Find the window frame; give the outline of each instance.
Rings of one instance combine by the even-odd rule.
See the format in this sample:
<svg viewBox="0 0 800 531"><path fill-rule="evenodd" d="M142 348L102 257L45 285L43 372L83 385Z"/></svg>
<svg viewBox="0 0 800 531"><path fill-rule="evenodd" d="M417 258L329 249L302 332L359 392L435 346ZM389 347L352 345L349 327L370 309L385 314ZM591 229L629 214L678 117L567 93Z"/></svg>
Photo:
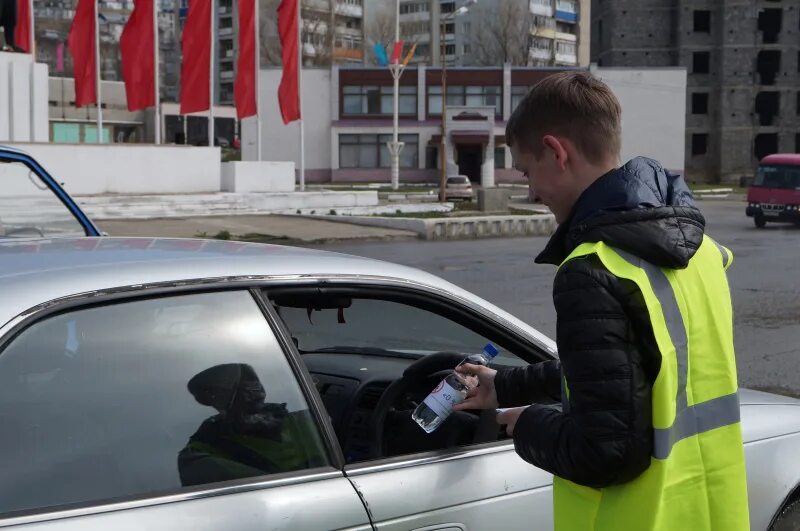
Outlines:
<svg viewBox="0 0 800 531"><path fill-rule="evenodd" d="M337 136L339 151L339 169L384 169L391 168L391 158L390 156L386 164L382 164L382 157L385 148L387 154L388 152L387 142L391 141L392 133L350 133L342 132ZM405 142L405 146L400 156L400 169L405 170L419 169L419 135L415 133L403 133L398 135L398 142ZM363 146L374 147L375 162L375 166L364 166L360 165L360 151L358 156L359 161L358 165L342 165L342 146L357 146L360 148ZM416 162L409 166L403 166L403 156L411 152L412 146L414 146L414 150L413 155ZM374 142L362 141L362 137L374 137ZM413 141L410 137L415 137Z"/></svg>

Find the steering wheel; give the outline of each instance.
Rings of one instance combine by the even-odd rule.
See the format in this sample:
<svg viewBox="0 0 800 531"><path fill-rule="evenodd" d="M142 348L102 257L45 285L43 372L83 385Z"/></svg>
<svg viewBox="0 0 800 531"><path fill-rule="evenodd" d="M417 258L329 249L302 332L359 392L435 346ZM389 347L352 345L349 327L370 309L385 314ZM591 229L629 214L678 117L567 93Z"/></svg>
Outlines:
<svg viewBox="0 0 800 531"><path fill-rule="evenodd" d="M387 421L393 414L400 415L394 408L399 400L408 393L417 390L422 382L429 383L439 377L443 379L465 358L464 354L452 352L438 352L420 358L407 367L402 376L387 387L373 410L370 421L370 453L375 458L385 457L387 453L386 432ZM439 443L445 447L451 447L463 443L464 429L473 428L472 444L496 440L497 430L494 410L485 410L479 415L464 411L453 411L435 433L440 434ZM424 394L419 398L420 402L431 389L418 390ZM407 421L413 423L409 413ZM415 428L422 433L421 427ZM489 430L481 428L489 426Z"/></svg>

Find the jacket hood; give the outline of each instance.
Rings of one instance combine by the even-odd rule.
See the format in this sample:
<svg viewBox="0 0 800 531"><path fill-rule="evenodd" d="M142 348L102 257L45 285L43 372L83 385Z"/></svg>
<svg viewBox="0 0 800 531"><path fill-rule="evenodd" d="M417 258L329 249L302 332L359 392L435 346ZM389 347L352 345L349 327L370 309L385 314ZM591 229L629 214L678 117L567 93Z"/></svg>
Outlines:
<svg viewBox="0 0 800 531"><path fill-rule="evenodd" d="M567 221L560 225L544 250L537 258L535 262L559 265L581 243L602 241L609 245L626 251L657 266L676 269L685 268L700 246L704 235L705 219L697 207L689 189L682 177L665 170L658 161L638 156L621 167L605 174L584 191L576 203Z"/></svg>

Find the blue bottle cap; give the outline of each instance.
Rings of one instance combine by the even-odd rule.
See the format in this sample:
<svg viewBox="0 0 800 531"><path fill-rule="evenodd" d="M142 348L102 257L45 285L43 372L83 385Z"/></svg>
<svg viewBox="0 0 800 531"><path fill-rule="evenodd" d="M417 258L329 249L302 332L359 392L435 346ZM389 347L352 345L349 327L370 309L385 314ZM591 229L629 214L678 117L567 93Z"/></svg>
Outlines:
<svg viewBox="0 0 800 531"><path fill-rule="evenodd" d="M498 351L496 347L490 343L489 342L484 349L484 353L486 353L491 358L493 358L498 355Z"/></svg>

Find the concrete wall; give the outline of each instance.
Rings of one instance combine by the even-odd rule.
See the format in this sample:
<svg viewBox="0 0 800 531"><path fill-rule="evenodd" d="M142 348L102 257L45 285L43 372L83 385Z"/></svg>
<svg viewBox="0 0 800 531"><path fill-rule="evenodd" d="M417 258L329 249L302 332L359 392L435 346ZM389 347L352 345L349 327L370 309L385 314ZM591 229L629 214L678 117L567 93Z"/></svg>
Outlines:
<svg viewBox="0 0 800 531"><path fill-rule="evenodd" d="M592 68L593 73L608 84L620 101L623 112L622 128L623 132L622 158L624 162L636 156L646 156L659 160L668 169L683 172L685 155L684 140L686 101L686 70L681 68L645 69L610 68Z"/></svg>
<svg viewBox="0 0 800 531"><path fill-rule="evenodd" d="M330 105L331 95L330 71L326 69L303 69L302 113L304 117L305 143L305 168L307 172L329 171L331 167L331 109ZM264 160L293 161L299 170L300 162L299 121L284 126L281 116L277 96L281 73L280 69L265 69L260 71L260 85L259 104L261 111L261 128L262 156ZM257 160L253 120L246 120L243 124L243 134L242 157L244 161Z"/></svg>
<svg viewBox="0 0 800 531"><path fill-rule="evenodd" d="M35 63L29 54L0 53L0 142L46 142L50 139L47 116L48 108L47 84L48 74L47 65Z"/></svg>
<svg viewBox="0 0 800 531"><path fill-rule="evenodd" d="M66 190L72 195L117 194L158 194L220 192L220 148L171 146L107 145L89 145L16 143L11 145L32 155L58 181L63 183Z"/></svg>
<svg viewBox="0 0 800 531"><path fill-rule="evenodd" d="M293 162L273 162L263 161L259 162L251 161L249 162L231 162L222 164L222 175L221 188L223 192L249 193L254 192L290 192L295 190L295 167Z"/></svg>

